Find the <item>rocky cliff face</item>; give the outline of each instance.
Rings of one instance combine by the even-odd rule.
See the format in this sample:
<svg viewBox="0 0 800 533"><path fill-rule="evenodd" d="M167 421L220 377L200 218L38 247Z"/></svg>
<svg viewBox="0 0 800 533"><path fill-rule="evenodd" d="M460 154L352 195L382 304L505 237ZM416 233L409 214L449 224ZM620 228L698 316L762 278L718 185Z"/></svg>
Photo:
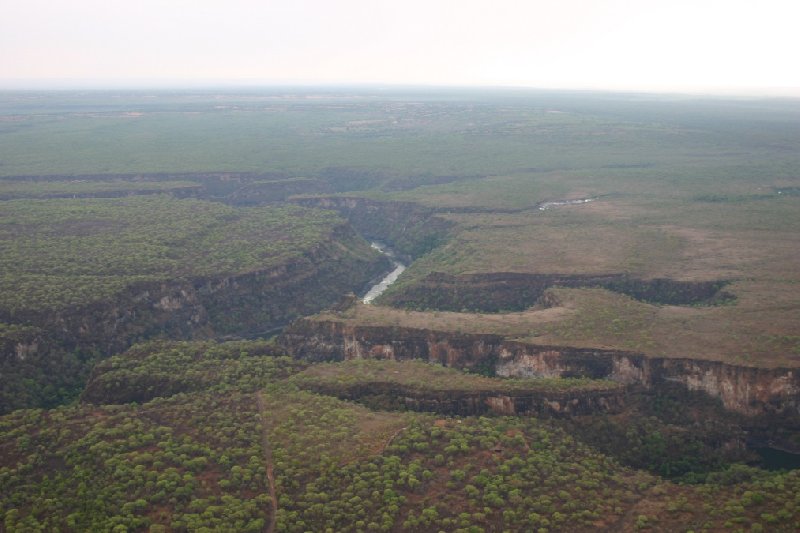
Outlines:
<svg viewBox="0 0 800 533"><path fill-rule="evenodd" d="M342 360L367 357L394 359L424 359L459 368L488 371L505 377L579 377L606 378L625 383L651 388L678 383L691 390L701 391L720 400L727 409L749 416L800 417L800 369L746 367L715 361L673 358L651 358L632 352L539 345L508 340L496 335L462 334L411 328L362 326L352 326L342 322L301 319L292 324L280 337L279 342L292 356L313 360Z"/></svg>
<svg viewBox="0 0 800 533"><path fill-rule="evenodd" d="M362 358L371 358L401 360L408 359L422 359L453 367L470 369L492 357L494 347L502 343L502 337L491 335L457 334L432 330L397 327L369 326L350 326L342 322L299 319L290 325L279 338L279 343L290 355L313 361L338 361Z"/></svg>

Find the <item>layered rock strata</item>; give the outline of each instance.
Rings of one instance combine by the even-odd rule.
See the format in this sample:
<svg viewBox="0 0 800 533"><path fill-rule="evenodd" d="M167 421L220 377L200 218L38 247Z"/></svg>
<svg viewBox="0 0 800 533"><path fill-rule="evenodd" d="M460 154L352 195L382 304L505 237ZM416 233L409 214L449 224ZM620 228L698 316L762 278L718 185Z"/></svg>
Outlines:
<svg viewBox="0 0 800 533"><path fill-rule="evenodd" d="M748 416L800 416L800 369L786 368L759 368L703 359L650 357L634 352L536 344L506 339L499 335L458 333L401 327L355 326L343 322L300 319L287 328L278 340L281 346L294 357L317 361L339 361L359 358L420 359L439 363L448 366L506 377L583 377L609 379L650 389L665 385L679 384L690 390L701 391L720 400L726 409Z"/></svg>

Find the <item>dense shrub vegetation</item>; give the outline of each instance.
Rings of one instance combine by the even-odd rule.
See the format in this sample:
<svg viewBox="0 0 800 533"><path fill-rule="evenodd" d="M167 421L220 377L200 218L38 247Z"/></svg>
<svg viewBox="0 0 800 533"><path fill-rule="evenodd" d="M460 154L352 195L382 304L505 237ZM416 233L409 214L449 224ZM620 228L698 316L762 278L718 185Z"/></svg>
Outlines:
<svg viewBox="0 0 800 533"><path fill-rule="evenodd" d="M101 404L144 402L157 397L167 397L181 392L222 390L234 384L239 390L254 391L277 379L286 377L305 368L308 364L283 356L275 356L276 348L270 343L263 341L244 341L219 344L212 342L180 342L154 341L133 347L122 355L112 357L99 363L95 368L82 396L83 401Z"/></svg>
<svg viewBox="0 0 800 533"><path fill-rule="evenodd" d="M260 425L250 397L231 392L225 395L205 394L154 401L142 407L134 405L99 407L64 407L51 411L20 410L3 418L1 424L3 465L0 469L0 495L4 524L7 531L69 530L98 531L159 530L158 526L171 529L230 528L242 531L261 531L265 521L265 504L269 499L263 474L264 468L259 441Z"/></svg>
<svg viewBox="0 0 800 533"><path fill-rule="evenodd" d="M0 413L33 406L54 407L76 398L80 392L94 362L93 354L58 349L48 338L47 334L40 328L33 326L0 323L0 351L5 357L0 356L0 403Z"/></svg>
<svg viewBox="0 0 800 533"><path fill-rule="evenodd" d="M4 202L0 225L0 312L9 318L24 310L58 309L110 298L132 283L241 273L269 267L306 252L331 232L331 227L341 222L332 212L306 210L295 206L237 209L220 204L195 200L178 200L168 196L137 196L117 199L93 199L15 200Z"/></svg>
<svg viewBox="0 0 800 533"><path fill-rule="evenodd" d="M587 449L562 432L548 430L532 419L471 418L416 422L410 426L377 457L333 470L324 471L290 498L286 498L290 520L283 524L287 531L322 530L347 531L369 530L380 531L416 530L431 531L535 530L539 528L570 529L589 529L618 520L623 508L637 500L640 492L655 483L655 479L646 475L632 476L606 458Z"/></svg>

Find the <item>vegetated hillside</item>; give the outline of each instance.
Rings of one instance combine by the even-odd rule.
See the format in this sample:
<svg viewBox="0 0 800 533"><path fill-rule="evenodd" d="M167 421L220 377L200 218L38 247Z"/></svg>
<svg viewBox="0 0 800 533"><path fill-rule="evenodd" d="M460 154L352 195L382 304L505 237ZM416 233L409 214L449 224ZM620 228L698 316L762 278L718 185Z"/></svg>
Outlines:
<svg viewBox="0 0 800 533"><path fill-rule="evenodd" d="M83 305L112 297L133 283L243 274L271 267L303 254L327 238L341 221L330 213L288 207L264 209L238 210L216 203L191 200L177 200L167 196L94 199L20 200L4 202L0 229L2 237L0 304L4 318L29 312Z"/></svg>
<svg viewBox="0 0 800 533"><path fill-rule="evenodd" d="M93 359L123 350L134 341L153 337L202 338L211 336L264 334L296 317L335 303L345 293L359 289L388 267L387 260L371 248L345 221L328 211L312 210L295 206L238 208L205 201L155 195L108 199L5 200L0 218L0 321L4 322L0 411L32 405L52 405L78 392Z"/></svg>
<svg viewBox="0 0 800 533"><path fill-rule="evenodd" d="M800 526L800 477L796 472L776 473L739 465L723 464L700 485L678 485L623 465L584 444L559 427L562 422L526 417L437 417L417 413L377 410L299 389L291 382L304 365L270 354L268 344L258 341L227 343L150 343L103 363L92 381L117 382L122 390L142 391L151 401L112 405L85 404L48 410L22 410L0 417L0 516L7 531L46 529L145 531L172 531L222 528L240 531L441 531L610 531L642 529L656 531L742 529L790 532ZM364 362L358 368L363 377L389 372L420 387L444 371L432 365ZM165 376L184 372L201 380L207 389L191 386L180 393ZM349 365L310 366L307 376L346 376ZM474 377L452 375L453 383L465 383ZM98 387L92 401L104 401ZM111 401L121 401L110 387ZM143 377L152 372L155 379L149 383ZM588 432L608 433L586 425Z"/></svg>
<svg viewBox="0 0 800 533"><path fill-rule="evenodd" d="M116 355L96 364L80 398L83 403L106 404L143 403L158 397L172 396L179 393L201 391L208 392L232 386L256 388L262 387L276 379L287 377L306 368L308 363L280 356L280 350L268 341L231 341L221 344L211 341L151 341L135 345L121 355Z"/></svg>

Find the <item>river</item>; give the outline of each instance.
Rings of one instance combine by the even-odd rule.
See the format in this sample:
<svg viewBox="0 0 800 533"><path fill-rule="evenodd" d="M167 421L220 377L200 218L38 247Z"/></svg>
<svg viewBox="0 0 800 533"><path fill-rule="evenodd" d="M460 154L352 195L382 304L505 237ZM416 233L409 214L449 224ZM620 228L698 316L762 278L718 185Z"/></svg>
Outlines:
<svg viewBox="0 0 800 533"><path fill-rule="evenodd" d="M592 198L588 198L569 200L561 200L544 202L538 205L538 210L547 210L556 207L564 206L569 205L576 205L588 203L594 201L598 199L596 196Z"/></svg>
<svg viewBox="0 0 800 533"><path fill-rule="evenodd" d="M362 299L363 303L370 304L373 300L379 296L393 283L394 283L407 267L399 261L393 251L384 244L379 242L372 242L371 246L385 255L391 260L395 268L376 284L372 286Z"/></svg>

